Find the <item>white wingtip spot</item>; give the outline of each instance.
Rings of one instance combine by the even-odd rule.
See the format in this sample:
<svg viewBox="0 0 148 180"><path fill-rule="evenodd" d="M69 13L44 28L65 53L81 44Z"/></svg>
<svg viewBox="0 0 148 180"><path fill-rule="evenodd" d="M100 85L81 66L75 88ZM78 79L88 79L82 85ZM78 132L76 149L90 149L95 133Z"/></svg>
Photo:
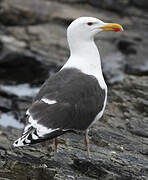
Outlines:
<svg viewBox="0 0 148 180"><path fill-rule="evenodd" d="M21 140L21 138L17 139L15 142L14 140L13 146L15 147L19 147L24 146L24 144Z"/></svg>
<svg viewBox="0 0 148 180"><path fill-rule="evenodd" d="M32 138L33 140L37 140L38 139L38 135L37 137L36 135L32 133Z"/></svg>
<svg viewBox="0 0 148 180"><path fill-rule="evenodd" d="M41 99L41 100L46 103L49 104L54 104L58 102L56 100L52 100L44 98Z"/></svg>

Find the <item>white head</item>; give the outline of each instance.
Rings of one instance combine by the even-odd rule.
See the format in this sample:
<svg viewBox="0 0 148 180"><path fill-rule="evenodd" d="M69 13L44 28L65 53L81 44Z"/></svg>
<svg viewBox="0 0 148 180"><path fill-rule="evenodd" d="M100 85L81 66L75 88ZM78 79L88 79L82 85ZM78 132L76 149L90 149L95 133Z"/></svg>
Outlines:
<svg viewBox="0 0 148 180"><path fill-rule="evenodd" d="M122 25L116 24L106 23L96 18L90 17L80 17L72 22L69 26L67 30L67 37L70 49L70 56L68 61L63 68L68 67L75 67L79 69L83 72L94 76L97 77L98 80L102 88L106 87L105 86L104 78L103 78L101 66L99 51L98 51L97 47L94 42L94 37L98 32L105 31L120 31L124 29L120 26Z"/></svg>
<svg viewBox="0 0 148 180"><path fill-rule="evenodd" d="M102 21L96 18L90 17L80 17L72 22L69 26L67 30L67 35L69 43L70 43L71 39L77 41L77 40L86 41L93 39L95 35L99 32L104 31L113 31L117 32L118 31L122 31L123 29L121 25L117 24L109 23L105 23Z"/></svg>

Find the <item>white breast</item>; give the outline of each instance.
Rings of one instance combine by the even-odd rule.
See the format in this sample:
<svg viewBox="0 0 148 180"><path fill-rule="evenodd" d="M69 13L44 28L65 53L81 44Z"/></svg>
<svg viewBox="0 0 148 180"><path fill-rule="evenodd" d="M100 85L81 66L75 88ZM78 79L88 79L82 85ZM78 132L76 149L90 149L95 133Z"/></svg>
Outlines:
<svg viewBox="0 0 148 180"><path fill-rule="evenodd" d="M93 39L87 42L82 42L82 39L79 43L78 47L76 47L73 49L72 49L74 45L69 47L71 47L71 53L70 57L67 62L63 67L62 69L65 68L76 68L80 70L84 73L86 74L95 76L101 88L105 90L105 99L103 107L101 111L99 112L98 113L94 120L92 124L94 123L102 117L106 105L107 97L107 86L104 79L102 72L100 55L97 47L95 44Z"/></svg>

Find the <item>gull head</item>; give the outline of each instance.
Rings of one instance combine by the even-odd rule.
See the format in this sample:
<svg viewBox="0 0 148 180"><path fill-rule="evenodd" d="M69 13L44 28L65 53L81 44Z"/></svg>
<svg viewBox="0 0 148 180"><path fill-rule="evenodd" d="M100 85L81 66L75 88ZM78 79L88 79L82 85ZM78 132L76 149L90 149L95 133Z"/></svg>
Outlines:
<svg viewBox="0 0 148 180"><path fill-rule="evenodd" d="M69 26L67 30L67 36L69 41L70 39L77 40L88 40L94 38L94 37L98 32L105 31L115 31L113 32L123 31L123 29L121 25L120 24L112 23L106 23L96 18L92 17L80 17L73 21Z"/></svg>

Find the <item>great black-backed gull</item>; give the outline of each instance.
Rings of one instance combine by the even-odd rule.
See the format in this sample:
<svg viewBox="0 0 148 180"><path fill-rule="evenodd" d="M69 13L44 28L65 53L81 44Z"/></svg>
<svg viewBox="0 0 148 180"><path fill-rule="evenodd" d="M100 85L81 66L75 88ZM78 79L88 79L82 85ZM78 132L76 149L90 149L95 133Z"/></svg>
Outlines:
<svg viewBox="0 0 148 180"><path fill-rule="evenodd" d="M88 144L88 130L91 125L102 117L105 108L107 97L107 87L103 77L99 52L96 45L95 46L94 37L98 32L105 31L123 31L122 25L110 23L105 23L97 18L89 17L80 17L72 22L69 26L67 30L67 36L68 42L70 49L70 56L67 62L59 72L47 79L41 88L30 108L27 111L27 124L22 135L19 139L15 141L13 145L16 147L28 145L38 143L50 139L54 139L55 147L55 153L57 149L57 144L56 137L70 131L75 131L80 130L85 131L85 143L87 150L88 158L90 155Z"/></svg>

